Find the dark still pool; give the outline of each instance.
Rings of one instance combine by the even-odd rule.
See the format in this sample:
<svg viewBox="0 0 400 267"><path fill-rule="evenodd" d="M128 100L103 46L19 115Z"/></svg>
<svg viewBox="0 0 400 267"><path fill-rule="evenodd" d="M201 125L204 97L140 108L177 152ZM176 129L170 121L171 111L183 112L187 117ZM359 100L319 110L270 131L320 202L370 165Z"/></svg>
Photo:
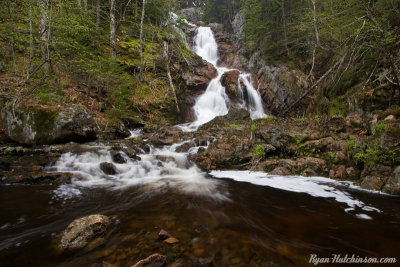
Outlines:
<svg viewBox="0 0 400 267"><path fill-rule="evenodd" d="M397 257L400 250L400 199L385 195L362 191L346 183L336 183L323 178L274 177L259 173L241 172L213 172L201 181L190 181L186 184L182 183L182 178L164 178L145 183L138 183L127 187L115 186L111 187L92 180L92 187L82 185L52 185L0 186L0 266L102 266L104 261L116 266L130 266L154 253L166 255L168 264L179 263L183 266L308 266L311 253L321 257L330 257L334 254L353 255L360 257ZM66 255L59 251L60 236L69 223L75 219L92 214L103 214L111 217L111 234L104 244L89 252ZM163 229L180 241L171 245L158 239L158 233Z"/></svg>

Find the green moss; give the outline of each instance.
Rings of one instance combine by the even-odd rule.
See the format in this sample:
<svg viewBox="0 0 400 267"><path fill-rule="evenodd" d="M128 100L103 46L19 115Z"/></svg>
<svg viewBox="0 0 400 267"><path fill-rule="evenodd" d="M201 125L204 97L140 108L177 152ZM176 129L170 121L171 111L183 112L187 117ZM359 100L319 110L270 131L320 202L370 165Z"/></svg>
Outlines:
<svg viewBox="0 0 400 267"><path fill-rule="evenodd" d="M121 53L118 53L117 60L120 63L128 67L140 67L140 43L139 39L135 38L127 38L127 40L119 42L118 45L121 49ZM143 44L143 55L146 67L153 67L158 59L162 58L162 53L160 44L156 43L148 42L144 41Z"/></svg>
<svg viewBox="0 0 400 267"><path fill-rule="evenodd" d="M330 152L328 152L327 155L327 160L330 162L335 163L335 164L339 162L339 160L335 155L334 153Z"/></svg>
<svg viewBox="0 0 400 267"><path fill-rule="evenodd" d="M395 165L396 164L400 164L400 151L396 151L385 149L381 149L379 145L379 140L375 140L372 144L368 145L368 147L364 150L362 150L355 154L354 158L359 162L363 163L368 166L369 165L380 163L385 164Z"/></svg>
<svg viewBox="0 0 400 267"><path fill-rule="evenodd" d="M346 149L347 151L351 151L355 149L357 148L355 147L357 147L354 139L348 139L350 140L346 140Z"/></svg>
<svg viewBox="0 0 400 267"><path fill-rule="evenodd" d="M208 155L209 157L209 152L210 151L206 150L203 152L203 156L207 157Z"/></svg>
<svg viewBox="0 0 400 267"><path fill-rule="evenodd" d="M300 135L290 134L291 137L293 142L296 144L299 144L303 142L307 137L307 135Z"/></svg>
<svg viewBox="0 0 400 267"><path fill-rule="evenodd" d="M230 124L224 127L226 129L235 129L240 127L243 125L237 124Z"/></svg>
<svg viewBox="0 0 400 267"><path fill-rule="evenodd" d="M254 151L253 152L253 157L258 158L262 158L266 156L265 150L263 146L261 145L257 145Z"/></svg>
<svg viewBox="0 0 400 267"><path fill-rule="evenodd" d="M377 124L371 124L371 134L373 135L377 135L381 134L387 130L387 124L385 122L381 122Z"/></svg>

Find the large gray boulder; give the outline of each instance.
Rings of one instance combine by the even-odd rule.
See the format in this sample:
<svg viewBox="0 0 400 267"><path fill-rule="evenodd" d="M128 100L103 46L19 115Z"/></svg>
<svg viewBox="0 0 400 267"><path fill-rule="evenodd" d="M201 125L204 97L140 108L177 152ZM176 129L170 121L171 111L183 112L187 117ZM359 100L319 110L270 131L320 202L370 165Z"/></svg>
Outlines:
<svg viewBox="0 0 400 267"><path fill-rule="evenodd" d="M19 143L29 145L36 145L62 143L71 141L80 142L90 141L96 139L96 124L90 112L83 105L74 105L64 108L44 106L35 105L35 106L14 105L9 104L2 109L1 116L4 130L11 139Z"/></svg>

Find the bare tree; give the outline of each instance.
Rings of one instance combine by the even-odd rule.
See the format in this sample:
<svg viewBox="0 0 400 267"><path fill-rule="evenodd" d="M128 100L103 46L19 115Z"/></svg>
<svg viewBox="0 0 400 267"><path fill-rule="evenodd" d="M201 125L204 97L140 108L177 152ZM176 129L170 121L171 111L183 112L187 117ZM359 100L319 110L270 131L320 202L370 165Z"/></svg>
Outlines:
<svg viewBox="0 0 400 267"><path fill-rule="evenodd" d="M313 21L315 34L316 42L316 43L318 47L320 43L319 40L319 36L317 23L316 14L316 0L311 0L313 7Z"/></svg>
<svg viewBox="0 0 400 267"><path fill-rule="evenodd" d="M8 13L10 18L11 30L10 38L9 42L10 42L11 49L13 60L13 71L15 75L16 73L16 64L15 45L15 27L13 13L14 13L11 7L11 1L8 1L7 3Z"/></svg>
<svg viewBox="0 0 400 267"><path fill-rule="evenodd" d="M285 47L287 51L287 55L290 56L289 47L288 49L287 32L286 22L285 5L285 0L281 0L282 10L282 18L284 34L285 42Z"/></svg>
<svg viewBox="0 0 400 267"><path fill-rule="evenodd" d="M114 59L115 59L116 55L116 33L115 14L115 0L110 0L110 50L111 58Z"/></svg>
<svg viewBox="0 0 400 267"><path fill-rule="evenodd" d="M51 37L50 30L50 17L49 13L50 5L50 0L39 0L41 14L40 16L39 33L39 37L41 49L41 55L42 61L47 63L49 64L45 64L45 72L48 73L50 69L50 53L49 49L50 35Z"/></svg>
<svg viewBox="0 0 400 267"><path fill-rule="evenodd" d="M34 40L33 31L32 12L32 0L29 0L29 22L30 40L30 47L29 64L27 73L27 77L28 79L33 69L33 63L35 51Z"/></svg>
<svg viewBox="0 0 400 267"><path fill-rule="evenodd" d="M101 10L100 0L97 0L96 5L96 32L99 33L100 29L100 8Z"/></svg>
<svg viewBox="0 0 400 267"><path fill-rule="evenodd" d="M143 27L145 11L146 0L143 0L142 5L141 26L140 24L140 61L141 59L140 68L140 78L142 81L143 77L144 61L143 54Z"/></svg>
<svg viewBox="0 0 400 267"><path fill-rule="evenodd" d="M170 71L170 65L168 48L168 44L165 40L164 43L163 55L166 62L167 75L169 80L170 85L174 98L176 106L177 112L179 113L180 111L178 103L178 101L175 89L173 83Z"/></svg>

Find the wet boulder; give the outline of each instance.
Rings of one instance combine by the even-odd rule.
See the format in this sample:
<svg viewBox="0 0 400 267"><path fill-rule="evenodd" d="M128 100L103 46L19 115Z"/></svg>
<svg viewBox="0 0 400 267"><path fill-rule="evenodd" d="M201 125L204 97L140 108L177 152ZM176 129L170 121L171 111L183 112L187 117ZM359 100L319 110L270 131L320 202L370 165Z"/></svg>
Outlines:
<svg viewBox="0 0 400 267"><path fill-rule="evenodd" d="M105 174L110 175L114 175L118 173L116 168L114 164L106 162L103 162L99 164L100 168Z"/></svg>
<svg viewBox="0 0 400 267"><path fill-rule="evenodd" d="M127 161L119 151L112 150L111 152L111 156L114 162L119 164L123 164L127 162Z"/></svg>
<svg viewBox="0 0 400 267"><path fill-rule="evenodd" d="M111 221L107 216L96 214L98 215L92 215L74 220L65 230L62 235L60 247L63 252L72 252L83 251L87 252L103 244L106 240Z"/></svg>
<svg viewBox="0 0 400 267"><path fill-rule="evenodd" d="M96 138L96 124L90 112L83 105L72 105L68 107L38 106L14 105L10 104L3 108L1 115L4 129L7 135L13 140L19 143L29 145L35 145L61 143L65 143L71 141L80 142L91 141Z"/></svg>

